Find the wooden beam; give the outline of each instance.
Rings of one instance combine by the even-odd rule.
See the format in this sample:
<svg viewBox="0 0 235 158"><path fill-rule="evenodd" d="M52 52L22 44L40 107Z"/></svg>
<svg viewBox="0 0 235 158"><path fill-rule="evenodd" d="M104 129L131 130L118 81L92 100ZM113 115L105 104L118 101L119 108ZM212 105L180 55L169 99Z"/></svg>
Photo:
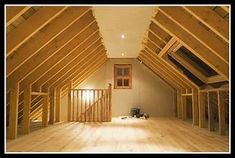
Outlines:
<svg viewBox="0 0 235 158"><path fill-rule="evenodd" d="M77 35L82 31L91 23L95 20L93 15L91 11L89 12L83 16L77 21L62 33L54 39L47 45L31 58L27 61L15 71L7 78L7 87L11 87L12 83L23 80L25 78L29 75L38 67L46 62L49 58L55 54L67 44Z"/></svg>
<svg viewBox="0 0 235 158"><path fill-rule="evenodd" d="M154 45L156 44L154 43L150 40L148 40L144 43L142 44L145 45L149 47L150 49L151 47L151 51L152 50L156 53L158 54L161 50L158 46Z"/></svg>
<svg viewBox="0 0 235 158"><path fill-rule="evenodd" d="M67 116L67 121L71 121L71 91L72 83L70 80L68 83L68 103Z"/></svg>
<svg viewBox="0 0 235 158"><path fill-rule="evenodd" d="M160 78L172 88L175 89L181 89L177 86L176 86L175 82L171 80L165 75L159 71L158 70L160 69L156 69L152 64L151 66L150 62L146 61L146 60L142 55L141 53L137 58L138 59L145 65L143 66L145 66L149 69L156 75Z"/></svg>
<svg viewBox="0 0 235 158"><path fill-rule="evenodd" d="M223 87L225 88L212 88L208 89L198 90L201 92L210 92L223 91L229 91L229 88L227 87Z"/></svg>
<svg viewBox="0 0 235 158"><path fill-rule="evenodd" d="M155 33L155 32L150 29L146 30L152 33L152 34L160 40L162 41L160 42L164 42L162 43L166 44L168 43L156 34Z"/></svg>
<svg viewBox="0 0 235 158"><path fill-rule="evenodd" d="M101 47L97 48L97 52L96 49L93 54L92 51L89 55L84 58L83 57L79 63L81 64L78 64L73 67L58 78L57 79L53 81L53 83L42 86L44 87L41 88L45 89L50 86L51 87L55 87L59 84L61 84L64 80L70 76L71 76L80 70L83 70L81 69L85 67L83 66L90 63L88 62L90 62L96 58L94 57L98 57L101 56L97 53L103 50L103 46L99 46ZM71 79L72 81L72 78Z"/></svg>
<svg viewBox="0 0 235 158"><path fill-rule="evenodd" d="M149 29L163 41L165 41L167 44L168 42L169 41L171 37L167 32L157 25L152 21L150 25Z"/></svg>
<svg viewBox="0 0 235 158"><path fill-rule="evenodd" d="M192 115L193 119L193 125L199 125L199 112L198 97L198 89L194 88L192 90L192 111L193 117Z"/></svg>
<svg viewBox="0 0 235 158"><path fill-rule="evenodd" d="M186 93L188 94L181 94L181 96L192 96L194 94L190 93Z"/></svg>
<svg viewBox="0 0 235 158"><path fill-rule="evenodd" d="M55 89L51 89L49 90L50 98L50 107L49 120L49 124L54 124L55 118L55 106L56 102L55 99L56 93L55 95L56 91Z"/></svg>
<svg viewBox="0 0 235 158"><path fill-rule="evenodd" d="M210 32L203 27L203 26L199 24L199 21L194 18L193 19L190 13L189 13L181 7L177 6L160 6L159 8L161 12L162 12L169 18L182 28L199 41L206 47L211 50L214 54L221 58L224 62L228 64L229 50L228 43L225 42L220 40L216 37L214 33Z"/></svg>
<svg viewBox="0 0 235 158"><path fill-rule="evenodd" d="M229 25L227 21L221 17L214 11L208 7L202 6L185 6L184 9L186 10L201 22L213 31L218 35L224 40L228 43L229 41Z"/></svg>
<svg viewBox="0 0 235 158"><path fill-rule="evenodd" d="M227 5L225 6L220 6L225 12L229 14L229 6Z"/></svg>
<svg viewBox="0 0 235 158"><path fill-rule="evenodd" d="M100 37L97 31L94 35L88 36L88 39L83 41L85 42L84 43L82 42L81 41L82 45L75 49L66 57L60 62L56 64L57 65L48 71L43 75L36 80L35 81L33 85L33 89L39 89L40 87L41 86L47 82L59 73L59 72L65 70L63 69L68 69L72 67L72 66L78 62L79 62L80 59L78 59L81 54L82 53L92 46L93 47L94 45L92 44L96 44L97 41ZM63 71L66 72L67 70Z"/></svg>
<svg viewBox="0 0 235 158"><path fill-rule="evenodd" d="M163 47L164 49L165 43L163 42L156 36L150 31L148 33L148 38L153 41L154 41L154 42L158 47L158 48L162 49Z"/></svg>
<svg viewBox="0 0 235 158"><path fill-rule="evenodd" d="M40 92L31 92L31 95L48 95L48 93Z"/></svg>
<svg viewBox="0 0 235 158"><path fill-rule="evenodd" d="M206 83L209 84L213 83L226 81L223 77L219 75L214 75L216 76L208 77Z"/></svg>
<svg viewBox="0 0 235 158"><path fill-rule="evenodd" d="M59 107L61 107L60 103L61 95L61 91L58 87L56 90L56 117L55 121L58 122L60 122L60 114L61 108Z"/></svg>
<svg viewBox="0 0 235 158"><path fill-rule="evenodd" d="M75 87L76 87L84 81L90 76L96 72L97 70L98 72L99 67L100 67L106 62L108 58L105 58L101 60L95 65L90 69L86 71L86 72L81 75L78 74L78 75L73 78L74 86Z"/></svg>
<svg viewBox="0 0 235 158"><path fill-rule="evenodd" d="M26 89L24 91L24 100L23 115L22 126L22 130L24 134L28 134L30 131L30 118L31 102L31 90L32 92L31 88L32 89L31 85L28 85Z"/></svg>
<svg viewBox="0 0 235 158"><path fill-rule="evenodd" d="M72 60L76 54L77 55L79 54L75 52L78 50L85 49L83 44L84 40L97 29L98 29L98 27L96 23L92 23L92 25L85 26L87 27L87 28L74 38L70 40L70 42L66 44L63 48L58 51L53 55L48 58L47 59L44 63L44 64L39 66L29 75L24 79L21 81L22 85L21 83L20 89L24 87L25 85L34 83L36 80L42 76L47 72L58 65L61 62L65 59L69 58ZM79 47L82 45L84 47ZM101 36L96 35L99 37Z"/></svg>
<svg viewBox="0 0 235 158"><path fill-rule="evenodd" d="M146 47L149 51L151 56L157 60L155 61L159 63L160 62L162 66L166 71L171 72L171 74L175 76L175 79L178 79L180 82L180 79L182 83L180 83L186 87L186 88L197 87L197 85L196 85L183 74L180 72L166 61L154 53L147 47Z"/></svg>
<svg viewBox="0 0 235 158"><path fill-rule="evenodd" d="M165 55L173 44L177 42L176 38L171 38L170 40L164 47L160 52L158 55L161 57Z"/></svg>
<svg viewBox="0 0 235 158"><path fill-rule="evenodd" d="M171 20L165 15L163 13L159 12L158 13L154 18L153 21L163 29L165 29L170 34L175 37L188 49L195 55L204 62L208 65L218 73L223 76L227 81L228 79L228 64L227 64L203 45L192 36Z"/></svg>
<svg viewBox="0 0 235 158"><path fill-rule="evenodd" d="M198 78L202 81L202 82L207 83L207 78L199 71L186 60L176 53L170 53L170 56L182 65L191 72Z"/></svg>
<svg viewBox="0 0 235 158"><path fill-rule="evenodd" d="M34 36L35 36L35 38L31 38L14 52L9 56L7 57L6 62L6 66L7 68L6 73L7 77L14 71L22 65L41 49L44 47L55 38L68 28L84 14L88 11L89 7L80 7L77 10L77 6L73 6L75 7L70 7L67 9L65 11L52 21L51 20L50 25L46 25L48 26L42 28L42 30L37 32Z"/></svg>
<svg viewBox="0 0 235 158"><path fill-rule="evenodd" d="M205 115L206 110L206 106L207 102L206 101L207 93L203 93L199 92L199 127L201 128L205 128L206 126L206 113Z"/></svg>
<svg viewBox="0 0 235 158"><path fill-rule="evenodd" d="M61 87L61 85L65 85L63 84L69 81L69 80L73 80L74 78L75 77L76 77L79 72L81 72L85 73L81 70L84 70L87 66L91 66L92 62L93 64L97 62L98 62L98 61L103 59L106 58L105 56L101 55L94 55L94 56L87 60L87 62L83 63L84 64L80 66L76 69L78 70L71 70L71 72L69 72L66 76L62 78L57 82L52 85L52 87Z"/></svg>
<svg viewBox="0 0 235 158"><path fill-rule="evenodd" d="M42 109L43 107L42 112L42 125L43 127L47 127L48 125L48 110L49 96L48 95L44 95L43 98L43 105Z"/></svg>
<svg viewBox="0 0 235 158"><path fill-rule="evenodd" d="M56 17L64 11L67 7L57 6L46 6L41 8L35 13L9 33L8 34L6 38L6 48L7 56L8 56L14 51L22 44L27 40L33 36L33 35L47 24Z"/></svg>
<svg viewBox="0 0 235 158"><path fill-rule="evenodd" d="M177 85L177 87L186 88L186 86L181 82L180 81L177 77L175 79L175 76L169 71L167 71L166 67L164 70L164 66L160 63L157 62L157 60L150 56L149 56L147 51L143 50L143 53L140 54L140 57L143 56L143 58L147 59L149 61L146 61L146 63L150 63L154 65L155 67L155 71L159 73L160 74L164 74L165 77L166 75L167 80L168 80L172 83L170 84Z"/></svg>
<svg viewBox="0 0 235 158"><path fill-rule="evenodd" d="M225 135L225 103L224 92L222 91L217 91L218 107L219 124L219 131L220 135Z"/></svg>
<svg viewBox="0 0 235 158"><path fill-rule="evenodd" d="M214 131L215 129L214 114L213 100L214 96L213 97L214 93L215 92L208 92L208 128L210 131Z"/></svg>
<svg viewBox="0 0 235 158"><path fill-rule="evenodd" d="M10 88L10 102L9 109L10 107L9 114L9 120L8 137L10 139L15 139L17 136L18 119L18 101L19 89L19 85L17 82L15 85L14 83L14 87L13 85L11 90Z"/></svg>
<svg viewBox="0 0 235 158"><path fill-rule="evenodd" d="M30 6L6 6L6 27L7 27L11 24L18 18L23 14L29 9L30 9Z"/></svg>

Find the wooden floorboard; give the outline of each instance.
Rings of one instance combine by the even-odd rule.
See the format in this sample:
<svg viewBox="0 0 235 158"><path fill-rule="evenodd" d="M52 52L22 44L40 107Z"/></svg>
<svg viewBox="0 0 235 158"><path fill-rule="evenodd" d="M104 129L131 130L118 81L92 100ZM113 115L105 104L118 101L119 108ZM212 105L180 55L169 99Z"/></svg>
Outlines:
<svg viewBox="0 0 235 158"><path fill-rule="evenodd" d="M206 128L202 129L192 125L188 122L182 121L175 118L152 118L145 120L134 118L122 119L113 117L112 122L100 123L87 123L67 122L51 126L34 131L28 135L24 135L14 140L7 140L6 149L7 152L82 152L202 152L228 152L229 149L228 136L221 136L216 132L209 132Z"/></svg>

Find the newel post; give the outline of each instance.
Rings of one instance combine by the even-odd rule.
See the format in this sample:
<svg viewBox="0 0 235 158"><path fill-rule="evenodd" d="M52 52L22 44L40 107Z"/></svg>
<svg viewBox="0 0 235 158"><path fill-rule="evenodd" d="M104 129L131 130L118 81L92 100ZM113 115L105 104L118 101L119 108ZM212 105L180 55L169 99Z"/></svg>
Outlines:
<svg viewBox="0 0 235 158"><path fill-rule="evenodd" d="M111 103L112 90L112 86L110 82L108 89L109 89L109 121L111 121L112 116L111 112L112 114L111 106L112 108Z"/></svg>

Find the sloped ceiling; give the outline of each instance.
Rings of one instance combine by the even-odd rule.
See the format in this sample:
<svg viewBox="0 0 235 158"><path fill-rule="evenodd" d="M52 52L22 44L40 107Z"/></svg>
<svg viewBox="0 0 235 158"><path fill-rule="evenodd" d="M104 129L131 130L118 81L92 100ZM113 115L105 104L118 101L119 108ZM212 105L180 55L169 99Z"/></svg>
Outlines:
<svg viewBox="0 0 235 158"><path fill-rule="evenodd" d="M141 43L143 39L146 29L148 29L153 14L154 8L153 6L143 6L139 7L135 6L108 6L95 6L93 8L94 14L97 20L100 31L103 38L104 44L107 50L108 56L110 58L136 58L138 55L141 48ZM124 33L125 37L123 40L121 37ZM124 53L123 55L122 57L122 53Z"/></svg>

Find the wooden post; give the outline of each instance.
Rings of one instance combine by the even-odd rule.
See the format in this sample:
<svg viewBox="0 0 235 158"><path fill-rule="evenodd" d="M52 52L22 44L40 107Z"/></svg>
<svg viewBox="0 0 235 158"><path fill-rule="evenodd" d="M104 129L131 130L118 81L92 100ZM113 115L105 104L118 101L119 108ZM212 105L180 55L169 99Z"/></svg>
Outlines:
<svg viewBox="0 0 235 158"><path fill-rule="evenodd" d="M81 90L81 100L80 98L81 102L81 112L80 110L81 123L83 120L83 99L84 101L83 94L83 90Z"/></svg>
<svg viewBox="0 0 235 158"><path fill-rule="evenodd" d="M223 91L217 91L218 106L219 122L219 131L220 135L225 135L225 104L224 100L225 100Z"/></svg>
<svg viewBox="0 0 235 158"><path fill-rule="evenodd" d="M182 113L181 111L182 115L182 120L186 120L187 116L186 111L187 113L187 107L186 100L186 96L181 96L181 105L182 111L181 109Z"/></svg>
<svg viewBox="0 0 235 158"><path fill-rule="evenodd" d="M10 139L15 139L17 136L18 117L18 104L19 88L19 83L16 83L10 91L10 102L9 106L10 106L9 118L9 122L8 137Z"/></svg>
<svg viewBox="0 0 235 158"><path fill-rule="evenodd" d="M60 89L56 89L56 120L54 121L59 122L60 122L60 99L61 93Z"/></svg>
<svg viewBox="0 0 235 158"><path fill-rule="evenodd" d="M101 122L103 122L104 115L103 111L104 107L104 102L103 97L104 99L103 95L104 97L104 90L101 90Z"/></svg>
<svg viewBox="0 0 235 158"><path fill-rule="evenodd" d="M208 92L208 127L210 131L214 131L215 130L214 125L214 110L212 102L213 100L213 92Z"/></svg>
<svg viewBox="0 0 235 158"><path fill-rule="evenodd" d="M76 90L77 94L77 110L76 121L79 121L78 117L79 115L79 92L80 91Z"/></svg>
<svg viewBox="0 0 235 158"><path fill-rule="evenodd" d="M113 120L112 119L112 108L111 110L112 106L111 104L112 92L112 86L113 85L109 84L109 121Z"/></svg>
<svg viewBox="0 0 235 158"><path fill-rule="evenodd" d="M201 128L205 128L206 122L206 117L205 112L206 108L205 110L206 106L206 93L200 92L199 93L199 127Z"/></svg>
<svg viewBox="0 0 235 158"><path fill-rule="evenodd" d="M71 121L71 88L72 84L70 81L68 84L68 107L67 120L70 121Z"/></svg>
<svg viewBox="0 0 235 158"><path fill-rule="evenodd" d="M177 90L177 116L180 120L182 117L182 116L181 113L182 115L180 108L181 110L181 94L180 90Z"/></svg>
<svg viewBox="0 0 235 158"><path fill-rule="evenodd" d="M43 98L43 103L42 118L42 125L43 127L47 127L48 125L48 106L49 96L48 95L44 95Z"/></svg>
<svg viewBox="0 0 235 158"><path fill-rule="evenodd" d="M198 99L198 89L193 88L192 91L192 107L193 121L193 125L199 125L199 114Z"/></svg>
<svg viewBox="0 0 235 158"><path fill-rule="evenodd" d="M31 85L27 85L26 89L24 91L24 102L23 115L22 126L22 130L24 134L28 134L30 131L30 118L31 102L31 95L32 87Z"/></svg>
<svg viewBox="0 0 235 158"><path fill-rule="evenodd" d="M55 98L56 94L54 93L56 93L55 89L50 89L49 93L50 91L50 111L49 115L50 113L49 122L50 124L54 124L55 112Z"/></svg>

